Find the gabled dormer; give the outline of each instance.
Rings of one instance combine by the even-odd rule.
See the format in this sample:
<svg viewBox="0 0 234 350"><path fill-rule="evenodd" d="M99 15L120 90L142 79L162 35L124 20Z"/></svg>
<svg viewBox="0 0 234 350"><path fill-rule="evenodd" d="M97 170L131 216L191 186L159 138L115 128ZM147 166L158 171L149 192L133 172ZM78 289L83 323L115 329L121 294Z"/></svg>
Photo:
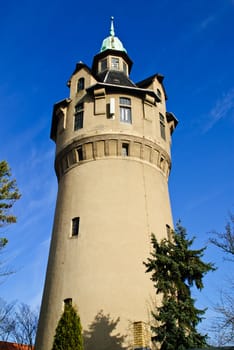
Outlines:
<svg viewBox="0 0 234 350"><path fill-rule="evenodd" d="M87 65L80 61L76 65L75 69L67 83L67 85L70 89L70 98L73 99L79 95L80 98L83 93L84 96L87 87L96 83L96 79L93 76L91 70Z"/></svg>

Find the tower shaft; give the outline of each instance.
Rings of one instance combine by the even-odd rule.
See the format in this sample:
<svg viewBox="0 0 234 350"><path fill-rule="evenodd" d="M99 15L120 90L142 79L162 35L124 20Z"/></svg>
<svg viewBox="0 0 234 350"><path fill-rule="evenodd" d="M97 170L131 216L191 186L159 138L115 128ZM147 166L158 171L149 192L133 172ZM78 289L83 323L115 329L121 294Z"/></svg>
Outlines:
<svg viewBox="0 0 234 350"><path fill-rule="evenodd" d="M86 350L100 350L106 348L113 350L127 347L134 348L133 331L135 322L150 325L150 309L155 300L153 285L146 274L143 263L150 254L150 238L152 231L159 239L167 237L168 229L173 226L168 189L168 178L171 166L170 155L171 134L177 122L173 114L166 112L165 102L166 98L161 75L157 74L137 84L128 79L132 63L118 38L111 35L112 47L108 47L108 38L104 40L101 52L95 56L92 69L79 62L69 82L70 97L54 105L51 136L56 143L55 169L58 179L58 193L50 251L36 343L36 350L50 350L58 321L63 311L64 302L69 299L78 309L84 333Z"/></svg>

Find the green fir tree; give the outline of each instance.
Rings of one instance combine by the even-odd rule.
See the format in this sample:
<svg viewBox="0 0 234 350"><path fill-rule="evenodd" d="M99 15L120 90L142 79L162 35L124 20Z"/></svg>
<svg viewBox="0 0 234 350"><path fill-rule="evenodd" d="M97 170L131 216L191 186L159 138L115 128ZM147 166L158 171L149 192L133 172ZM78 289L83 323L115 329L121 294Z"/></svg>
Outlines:
<svg viewBox="0 0 234 350"><path fill-rule="evenodd" d="M164 239L159 243L153 234L152 239L153 250L149 259L144 263L146 267L146 272L152 274L151 280L153 281L156 293L162 295L162 303L156 310L152 311L152 315L155 321L152 327L153 337L153 341L160 344L160 350L183 350L202 347L206 346L207 336L199 333L196 328L206 311L195 308L195 301L191 296L191 287L195 286L200 291L203 287L203 277L209 271L214 270L213 264L209 263L205 263L200 259L203 257L205 248L194 250L190 249L195 239L188 239L185 229L178 223L174 232L172 232L172 236L170 240Z"/></svg>
<svg viewBox="0 0 234 350"><path fill-rule="evenodd" d="M64 311L59 321L56 329L56 333L54 339L52 350L83 350L83 343L82 330L81 326L80 319L75 308L72 306L71 301L65 304Z"/></svg>

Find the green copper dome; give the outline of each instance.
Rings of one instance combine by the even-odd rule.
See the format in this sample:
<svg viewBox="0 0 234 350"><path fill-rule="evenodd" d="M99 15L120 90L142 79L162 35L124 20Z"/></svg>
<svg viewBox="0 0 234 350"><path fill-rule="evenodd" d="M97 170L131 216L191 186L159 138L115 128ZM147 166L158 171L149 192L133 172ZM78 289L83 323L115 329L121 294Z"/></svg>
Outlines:
<svg viewBox="0 0 234 350"><path fill-rule="evenodd" d="M127 52L122 43L119 39L119 38L115 36L113 20L114 20L114 17L111 17L111 21L110 36L109 36L103 40L100 52L102 52L109 49L116 50L120 51Z"/></svg>

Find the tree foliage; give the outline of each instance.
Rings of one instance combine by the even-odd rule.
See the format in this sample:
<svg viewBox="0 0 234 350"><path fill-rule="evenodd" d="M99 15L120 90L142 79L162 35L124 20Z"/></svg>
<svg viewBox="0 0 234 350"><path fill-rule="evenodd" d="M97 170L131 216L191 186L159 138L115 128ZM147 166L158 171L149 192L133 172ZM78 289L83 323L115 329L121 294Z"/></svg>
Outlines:
<svg viewBox="0 0 234 350"><path fill-rule="evenodd" d="M172 234L172 240L163 239L160 243L153 234L152 241L153 250L149 259L144 263L146 267L146 272L152 274L151 279L153 281L156 293L162 295L162 300L161 304L156 310L152 311L152 315L155 321L155 325L151 327L154 334L153 340L161 345L161 350L183 350L191 348L202 347L206 345L206 340L207 336L199 333L196 328L206 311L195 308L195 301L191 295L191 287L195 286L200 291L203 287L203 278L206 273L215 269L211 263L204 263L201 259L204 254L205 248L194 250L190 249L195 239L188 239L186 231L178 222L175 230Z"/></svg>
<svg viewBox="0 0 234 350"><path fill-rule="evenodd" d="M82 330L79 316L78 316L77 312L71 303L66 303L64 311L59 321L57 326L53 344L52 350L83 350L83 345Z"/></svg>
<svg viewBox="0 0 234 350"><path fill-rule="evenodd" d="M5 161L1 161L0 164L0 228L6 225L7 224L15 223L16 222L16 218L10 211L14 204L16 200L20 199L20 194L15 179L11 179L11 172L8 163Z"/></svg>
<svg viewBox="0 0 234 350"><path fill-rule="evenodd" d="M16 180L11 178L11 172L8 163L5 161L0 161L0 229L9 224L16 223L16 217L10 212L14 204L21 196L17 187ZM6 237L0 237L0 253L6 245L8 241ZM2 268L0 271L0 276L8 275L12 271ZM1 261L0 265L4 265Z"/></svg>

